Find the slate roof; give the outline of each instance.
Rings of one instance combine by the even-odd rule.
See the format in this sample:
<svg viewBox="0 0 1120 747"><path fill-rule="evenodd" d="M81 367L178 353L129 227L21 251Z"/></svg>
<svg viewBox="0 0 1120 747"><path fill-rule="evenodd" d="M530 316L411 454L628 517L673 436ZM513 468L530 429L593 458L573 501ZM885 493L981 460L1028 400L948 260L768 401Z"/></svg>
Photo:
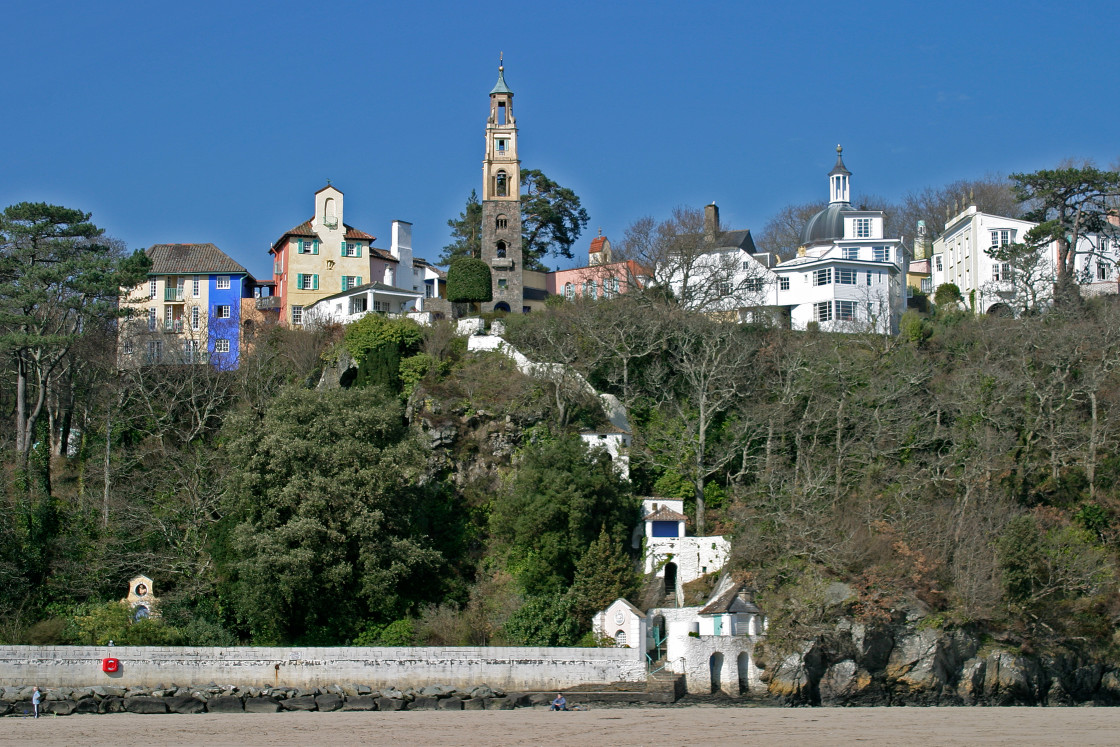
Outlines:
<svg viewBox="0 0 1120 747"><path fill-rule="evenodd" d="M753 602L743 597L749 594L745 583L740 583L733 586L727 591L700 610L699 614L745 613L753 614L761 614L761 610Z"/></svg>
<svg viewBox="0 0 1120 747"><path fill-rule="evenodd" d="M304 237L317 238L317 235L310 225L314 217L285 232L273 245L274 250L286 239L290 237ZM363 240L374 241L376 237L355 228L347 224L343 224L346 231L344 235L344 239Z"/></svg>
<svg viewBox="0 0 1120 747"><path fill-rule="evenodd" d="M643 521L687 521L687 517L664 506L662 506L656 511L644 517Z"/></svg>
<svg viewBox="0 0 1120 747"><path fill-rule="evenodd" d="M211 243L200 244L156 244L146 250L146 254L152 261L151 275L184 274L208 274L212 273L233 274L248 273L247 269L238 263Z"/></svg>

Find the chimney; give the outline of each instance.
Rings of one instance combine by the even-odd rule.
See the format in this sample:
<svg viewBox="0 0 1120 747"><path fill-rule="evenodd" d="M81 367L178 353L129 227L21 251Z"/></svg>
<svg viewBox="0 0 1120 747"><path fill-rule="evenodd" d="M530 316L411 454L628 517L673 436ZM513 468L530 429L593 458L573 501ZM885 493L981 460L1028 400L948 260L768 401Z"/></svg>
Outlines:
<svg viewBox="0 0 1120 747"><path fill-rule="evenodd" d="M392 223L390 252L394 258L398 260L396 279L396 286L408 290L417 290L413 263L412 240L412 224L406 221L394 220Z"/></svg>
<svg viewBox="0 0 1120 747"><path fill-rule="evenodd" d="M714 202L705 207L704 222L704 229L705 237L712 240L719 232L719 211L717 206Z"/></svg>

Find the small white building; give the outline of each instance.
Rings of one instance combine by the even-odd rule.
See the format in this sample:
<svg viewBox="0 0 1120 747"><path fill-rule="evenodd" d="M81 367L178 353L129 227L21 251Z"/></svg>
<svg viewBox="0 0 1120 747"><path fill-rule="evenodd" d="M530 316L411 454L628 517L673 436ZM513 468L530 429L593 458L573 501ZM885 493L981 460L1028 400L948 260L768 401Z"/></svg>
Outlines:
<svg viewBox="0 0 1120 747"><path fill-rule="evenodd" d="M609 424L600 428L584 430L580 433L582 439L588 447L589 450L598 448L603 449L609 454L620 475L625 479L629 480L629 451L633 436L627 431L612 424Z"/></svg>
<svg viewBox="0 0 1120 747"><path fill-rule="evenodd" d="M592 632L599 638L611 638L617 647L637 648L645 645L648 637L646 614L625 599L619 598L606 609L596 614L592 621Z"/></svg>
<svg viewBox="0 0 1120 747"><path fill-rule="evenodd" d="M841 146L837 146L837 161L829 176L830 204L810 219L803 228L798 257L779 264L772 269L777 278L775 304L789 310L792 329L805 329L815 322L822 331L897 334L900 318L905 309L905 271L910 261L901 239L885 237L883 211L855 209L850 202L850 173L843 163Z"/></svg>
<svg viewBox="0 0 1120 747"><path fill-rule="evenodd" d="M310 324L339 323L344 324L355 321L370 313L380 313L392 316L406 315L414 310L421 297L418 292L390 286L380 282L374 282L360 285L326 297L304 308L305 323Z"/></svg>
<svg viewBox="0 0 1120 747"><path fill-rule="evenodd" d="M688 583L705 575L719 571L726 563L730 553L730 542L722 536L690 537L685 534L686 517L683 513L683 499L643 498L642 503L642 524L635 531L634 546L639 548L644 540L643 573L663 579L666 597L672 596L678 604L682 603L684 595L683 586Z"/></svg>

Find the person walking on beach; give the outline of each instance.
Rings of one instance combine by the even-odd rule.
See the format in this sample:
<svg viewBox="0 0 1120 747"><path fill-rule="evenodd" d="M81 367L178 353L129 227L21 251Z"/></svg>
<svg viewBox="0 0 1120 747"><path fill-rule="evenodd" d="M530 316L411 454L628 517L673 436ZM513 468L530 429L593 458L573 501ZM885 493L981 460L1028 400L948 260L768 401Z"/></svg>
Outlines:
<svg viewBox="0 0 1120 747"><path fill-rule="evenodd" d="M41 699L41 693L38 687L36 685L33 689L32 698L32 702L34 715L35 719L39 718L39 707Z"/></svg>

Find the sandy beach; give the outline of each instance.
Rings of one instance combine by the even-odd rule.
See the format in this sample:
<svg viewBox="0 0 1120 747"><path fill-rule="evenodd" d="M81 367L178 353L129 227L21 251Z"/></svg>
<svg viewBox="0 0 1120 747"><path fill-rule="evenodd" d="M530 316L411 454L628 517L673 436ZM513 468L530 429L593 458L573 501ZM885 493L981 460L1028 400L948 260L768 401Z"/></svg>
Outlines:
<svg viewBox="0 0 1120 747"><path fill-rule="evenodd" d="M360 744L458 745L538 745L699 745L729 743L795 744L800 747L846 744L885 745L959 745L1040 744L1120 745L1120 710L1103 708L720 708L699 706L686 708L624 708L555 714L541 709L450 713L434 712L291 713L226 715L216 714L151 716L128 714L0 719L0 744L41 745L84 745L313 745L319 747Z"/></svg>

